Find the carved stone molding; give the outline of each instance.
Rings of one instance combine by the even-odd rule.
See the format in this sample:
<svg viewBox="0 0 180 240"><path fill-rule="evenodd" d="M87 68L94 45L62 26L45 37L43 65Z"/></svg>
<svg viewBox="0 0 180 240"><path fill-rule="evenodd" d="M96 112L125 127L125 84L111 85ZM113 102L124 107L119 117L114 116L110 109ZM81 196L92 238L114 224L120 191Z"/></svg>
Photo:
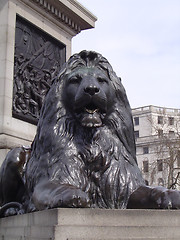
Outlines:
<svg viewBox="0 0 180 240"><path fill-rule="evenodd" d="M49 0L29 0L34 3L50 14L57 19L70 28L77 34L82 30L92 28L94 27L94 24L97 19L95 16L75 0L65 0L67 1L61 0L53 0L55 1Z"/></svg>

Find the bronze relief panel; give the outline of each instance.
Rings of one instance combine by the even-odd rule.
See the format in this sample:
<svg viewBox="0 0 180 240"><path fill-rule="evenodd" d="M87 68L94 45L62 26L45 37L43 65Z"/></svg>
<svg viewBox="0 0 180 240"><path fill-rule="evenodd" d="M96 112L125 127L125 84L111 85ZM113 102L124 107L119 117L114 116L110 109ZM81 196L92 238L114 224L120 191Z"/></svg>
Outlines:
<svg viewBox="0 0 180 240"><path fill-rule="evenodd" d="M13 106L12 111L13 117L35 124L37 124L39 117L41 107L44 99L51 85L54 78L57 74L62 66L65 62L66 53L66 49L65 45L48 34L36 27L36 26L17 15L16 21L15 44L14 67L13 99Z"/></svg>

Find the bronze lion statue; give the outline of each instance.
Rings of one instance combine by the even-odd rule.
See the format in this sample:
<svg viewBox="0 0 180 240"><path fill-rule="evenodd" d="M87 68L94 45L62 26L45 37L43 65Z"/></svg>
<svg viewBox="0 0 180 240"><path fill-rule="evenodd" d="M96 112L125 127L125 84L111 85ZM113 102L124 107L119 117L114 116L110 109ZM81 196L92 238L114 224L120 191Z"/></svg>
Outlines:
<svg viewBox="0 0 180 240"><path fill-rule="evenodd" d="M37 132L31 148L31 153L22 147L11 151L4 162L1 168L0 181L0 199L3 206L1 210L2 214L7 215L59 207L74 207L111 208L115 209L124 208L180 208L180 193L174 190L170 190L160 187L155 188L146 186L143 179L137 164L133 124L130 106L123 86L120 78L116 75L108 61L101 55L92 51L83 51L78 54L73 55L64 66L58 76L54 81L46 97L42 108L40 117L37 128ZM13 188L13 195L8 191ZM15 172L17 177L13 177Z"/></svg>

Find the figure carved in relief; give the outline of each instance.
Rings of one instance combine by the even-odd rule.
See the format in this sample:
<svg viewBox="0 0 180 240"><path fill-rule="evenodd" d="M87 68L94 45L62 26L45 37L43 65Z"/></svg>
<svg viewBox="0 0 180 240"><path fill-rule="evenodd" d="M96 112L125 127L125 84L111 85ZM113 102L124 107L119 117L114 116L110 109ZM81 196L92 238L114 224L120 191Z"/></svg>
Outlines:
<svg viewBox="0 0 180 240"><path fill-rule="evenodd" d="M65 61L65 46L59 42L55 41L54 39L38 29L37 28L20 17L17 16L16 28L15 47L14 70L14 78L13 101L13 116L32 123L37 123L44 98L48 91L52 83L51 80L55 77Z"/></svg>

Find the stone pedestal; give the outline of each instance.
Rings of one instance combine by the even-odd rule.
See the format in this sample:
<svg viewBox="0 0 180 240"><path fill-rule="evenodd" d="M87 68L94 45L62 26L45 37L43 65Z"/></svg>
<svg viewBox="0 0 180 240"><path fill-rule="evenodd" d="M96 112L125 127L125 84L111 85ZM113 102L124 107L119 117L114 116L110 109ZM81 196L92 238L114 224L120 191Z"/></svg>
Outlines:
<svg viewBox="0 0 180 240"><path fill-rule="evenodd" d="M180 211L178 210L170 211L172 210L115 210L93 209L53 209L44 211L27 214L19 216L16 216L0 219L0 239L9 240L53 240L110 240L120 240L124 239L149 240L151 239L156 240L161 239L165 240L180 239Z"/></svg>
<svg viewBox="0 0 180 240"><path fill-rule="evenodd" d="M16 39L17 46L15 50L15 39L18 29L21 35L22 34L21 23L17 26L17 20L22 19L29 24L27 28L24 26L24 33L23 44L26 45L28 41L32 40L30 31L32 26L51 38L60 43L64 48L62 59L62 63L71 56L71 39L82 30L94 27L96 19L92 14L75 0L1 0L0 3L0 79L0 165L8 150L14 147L22 145L30 145L34 137L36 130L36 126L26 120L24 121L21 113L19 118L12 114L13 108L13 84L14 84L17 66L15 64L21 65L18 74L25 75L23 80L30 77L27 74L31 73L31 78L33 74L31 67L36 65L36 61L32 65L32 60L30 54L34 55L34 59L36 59L38 51L37 48L35 53L29 49L25 49L26 55L26 62L29 62L29 69L25 73L25 63L23 67L18 61L24 61L24 59L16 59L15 52L16 49L20 57L22 49L18 50L19 45L21 47L23 43L20 42L18 47L18 41L22 38ZM20 96L18 100L22 103L21 96L25 91L22 87L18 93ZM49 47L47 43L47 48L44 54L47 58ZM30 46L37 47L35 43L32 42ZM46 67L42 67L41 71L47 71ZM38 104L34 100L30 102L35 105ZM27 100L30 101L27 97L23 97ZM43 43L38 44L41 45L43 49ZM22 58L25 58L24 54Z"/></svg>

